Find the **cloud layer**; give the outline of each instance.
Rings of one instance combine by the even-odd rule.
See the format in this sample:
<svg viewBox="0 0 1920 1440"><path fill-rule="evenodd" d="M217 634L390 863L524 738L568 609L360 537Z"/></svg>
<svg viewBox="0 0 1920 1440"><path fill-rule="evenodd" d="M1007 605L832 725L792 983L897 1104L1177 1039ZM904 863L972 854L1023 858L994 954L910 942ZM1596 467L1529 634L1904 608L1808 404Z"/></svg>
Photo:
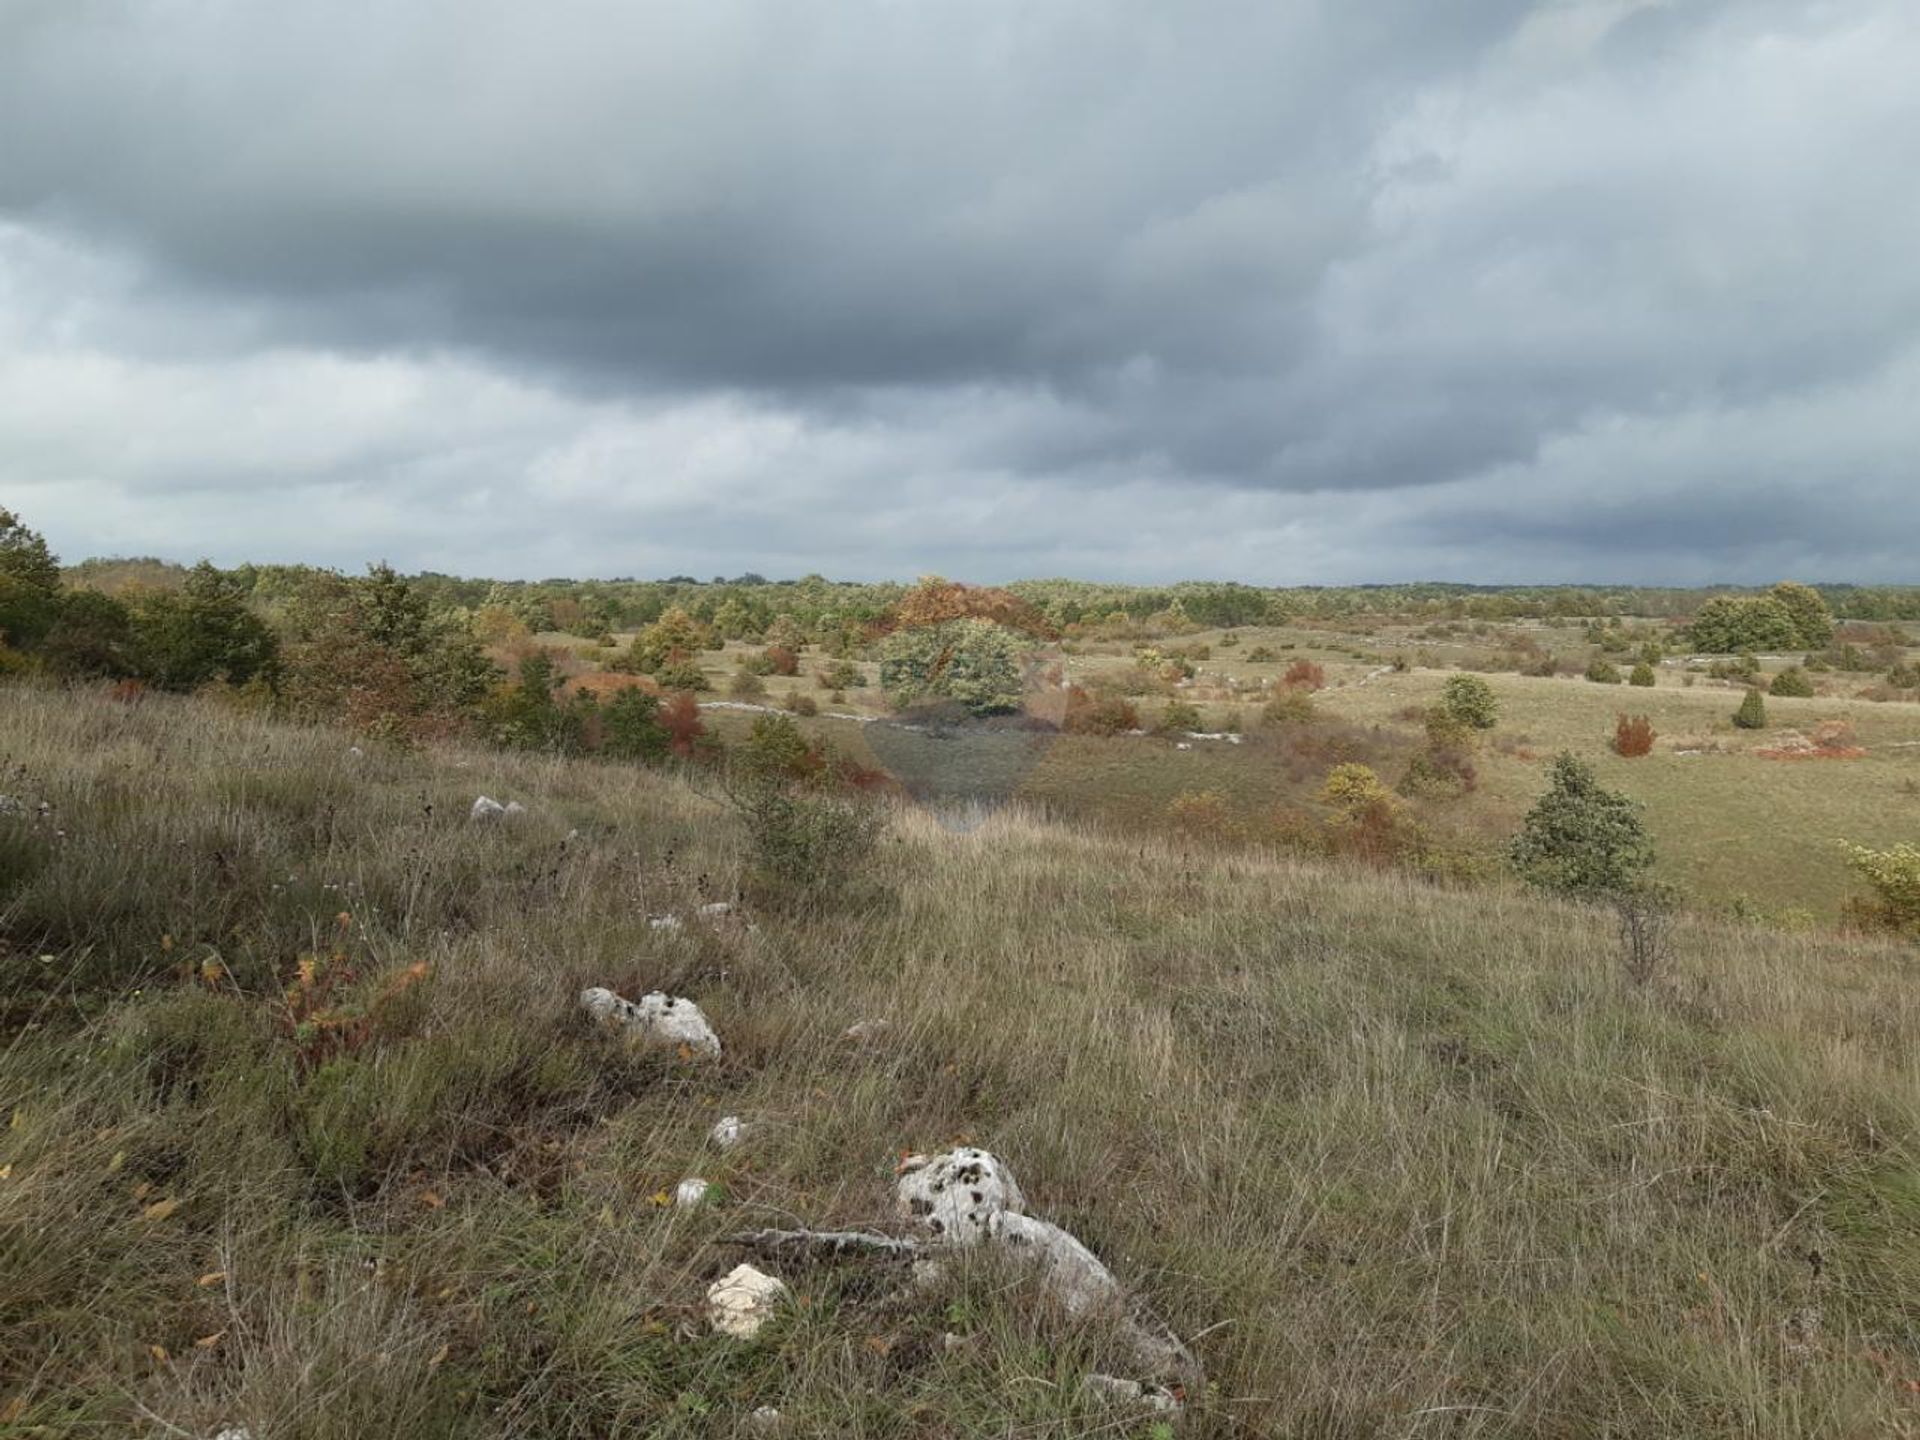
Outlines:
<svg viewBox="0 0 1920 1440"><path fill-rule="evenodd" d="M503 575L700 573L1219 576L1271 583L1380 579L1920 579L1907 538L1920 530L1920 191L1910 180L1920 119L1920 13L1906 0L1195 1L861 0L814 8L770 0L576 0L539 8L493 0L15 0L0 7L0 497L67 552L395 563Z"/></svg>

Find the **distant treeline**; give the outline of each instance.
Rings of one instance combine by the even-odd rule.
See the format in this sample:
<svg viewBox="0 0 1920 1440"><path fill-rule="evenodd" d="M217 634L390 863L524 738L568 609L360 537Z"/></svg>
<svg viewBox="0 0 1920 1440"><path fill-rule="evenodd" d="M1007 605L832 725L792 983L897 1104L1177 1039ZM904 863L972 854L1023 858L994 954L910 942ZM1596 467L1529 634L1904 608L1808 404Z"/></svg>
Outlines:
<svg viewBox="0 0 1920 1440"><path fill-rule="evenodd" d="M1485 586L1436 582L1348 586L1260 586L1212 581L1146 586L1040 578L1004 587L1038 609L1057 628L1121 618L1136 624L1171 612L1201 626L1235 626L1387 615L1424 619L1510 620L1609 617L1688 620L1715 595L1758 595L1765 587ZM534 632L558 630L581 634L636 630L676 608L727 633L759 634L783 614L816 631L869 624L883 616L911 587L900 583L831 581L818 575L775 581L753 574L702 581L682 575L665 579L495 581L424 572L406 578L435 612L503 609ZM186 566L146 558L86 560L65 570L68 585L116 593L128 589L182 587L190 570ZM1867 621L1920 621L1920 586L1817 585L1836 618ZM320 571L306 566L244 565L227 573L257 607L272 615L293 602Z"/></svg>

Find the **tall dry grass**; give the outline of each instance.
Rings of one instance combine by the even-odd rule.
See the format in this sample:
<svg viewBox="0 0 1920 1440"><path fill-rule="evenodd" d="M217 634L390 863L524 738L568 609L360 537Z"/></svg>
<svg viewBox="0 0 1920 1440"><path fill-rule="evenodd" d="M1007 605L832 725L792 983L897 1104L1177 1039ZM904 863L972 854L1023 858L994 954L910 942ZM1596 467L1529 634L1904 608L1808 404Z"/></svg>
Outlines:
<svg viewBox="0 0 1920 1440"><path fill-rule="evenodd" d="M964 835L905 810L874 865L891 901L849 913L759 914L757 929L654 931L644 917L734 893L743 855L731 813L668 776L459 750L350 756L340 735L275 727L187 701L138 705L22 689L0 691L1 787L30 811L2 822L0 1114L0 1412L25 1435L199 1435L244 1422L256 1438L730 1436L756 1405L778 1406L792 1435L1146 1436L1155 1422L1086 1399L1078 1378L1118 1364L1112 1338L1052 1313L1020 1276L975 1264L916 1294L861 1266L786 1271L801 1301L756 1345L709 1336L698 1321L705 1283L740 1258L720 1238L765 1223L884 1223L897 1154L967 1139L1006 1157L1038 1212L1074 1230L1196 1346L1212 1379L1183 1422L1193 1436L1870 1436L1920 1433L1919 1009L1913 951L1690 921L1677 931L1674 969L1648 990L1621 980L1612 920L1502 889L1443 893L1398 876L1128 840L1003 813ZM586 983L688 994L709 1012L728 1050L711 1065L629 1051L579 1022L571 998ZM285 1024L282 991L313 956L345 956L363 1003L426 963L355 1046L327 1054ZM656 1202L688 1174L722 1184L722 1204L686 1212ZM518 824L470 826L465 807L480 790L530 807ZM721 1156L704 1135L727 1112L758 1121L750 1144ZM859 1019L890 1022L865 1045L840 1038Z"/></svg>

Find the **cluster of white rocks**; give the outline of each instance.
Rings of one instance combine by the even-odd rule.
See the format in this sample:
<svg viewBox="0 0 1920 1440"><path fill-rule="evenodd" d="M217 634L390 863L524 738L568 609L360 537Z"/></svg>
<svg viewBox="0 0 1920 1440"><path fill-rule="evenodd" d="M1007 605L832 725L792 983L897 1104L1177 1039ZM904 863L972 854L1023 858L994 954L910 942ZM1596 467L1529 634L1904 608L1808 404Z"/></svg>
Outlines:
<svg viewBox="0 0 1920 1440"><path fill-rule="evenodd" d="M1146 1381L1099 1374L1087 1377L1083 1388L1094 1398L1173 1414L1181 1408L1181 1388L1199 1380L1199 1364L1177 1337L1138 1308L1133 1298L1092 1250L1062 1227L1027 1213L1027 1201L1007 1164L985 1149L962 1147L941 1153L908 1155L897 1167L894 1195L895 1212L919 1233L909 1240L868 1232L782 1231L735 1237L734 1242L781 1253L878 1256L911 1260L914 1287L937 1286L946 1276L940 1252L987 1246L1031 1267L1043 1291L1073 1317L1101 1317L1111 1322ZM596 1023L621 1030L637 1042L685 1048L703 1056L719 1056L722 1044L704 1013L690 1000L653 991L632 1002L601 986L581 991L579 1005ZM706 1320L717 1333L752 1341L792 1293L781 1278L742 1262L707 1288ZM742 1145L755 1125L738 1115L725 1115L711 1127L707 1141L722 1153ZM678 1182L673 1205L688 1210L710 1203L718 1192L713 1183L696 1175ZM869 1045L887 1033L886 1021L864 1021L849 1027L842 1039ZM771 1431L780 1425L779 1411L764 1406L750 1417L756 1429ZM732 905L717 902L701 908L702 918L732 915Z"/></svg>

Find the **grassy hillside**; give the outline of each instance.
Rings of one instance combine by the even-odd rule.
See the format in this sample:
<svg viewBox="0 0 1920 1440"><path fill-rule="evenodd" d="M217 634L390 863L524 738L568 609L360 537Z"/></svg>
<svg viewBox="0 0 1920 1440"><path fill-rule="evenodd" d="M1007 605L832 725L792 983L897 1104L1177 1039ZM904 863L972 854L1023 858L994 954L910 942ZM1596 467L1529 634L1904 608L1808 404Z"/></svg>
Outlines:
<svg viewBox="0 0 1920 1440"><path fill-rule="evenodd" d="M791 1436L1153 1436L1161 1422L1085 1398L1080 1377L1119 1368L1113 1336L1055 1313L1024 1276L981 1260L916 1293L868 1266L777 1264L798 1302L754 1344L712 1336L699 1321L705 1285L742 1258L723 1237L762 1224L885 1224L897 1156L970 1140L1010 1162L1036 1211L1072 1229L1187 1338L1211 1377L1181 1423L1190 1436L1872 1436L1920 1434L1920 971L1910 949L1688 921L1671 972L1644 994L1621 982L1610 922L1503 889L1448 894L1396 876L1116 839L1008 814L965 836L903 811L877 865L890 901L810 918L754 913L757 928L653 930L644 917L736 895L742 847L731 814L674 778L615 766L460 750L351 754L341 734L276 727L188 701L115 702L0 688L0 789L24 804L0 822L0 1428L24 1435L210 1435L243 1423L257 1440L736 1435L756 1406L778 1406ZM670 990L705 1007L727 1049L717 1062L634 1051L584 1024L573 999L584 985ZM365 1023L299 1026L285 999L351 970L321 1010ZM721 1204L685 1211L660 1202L693 1174L724 1186ZM527 806L519 821L474 827L465 812L479 791ZM757 1122L747 1145L721 1155L704 1138L721 1114ZM890 1026L864 1045L840 1037L868 1018Z"/></svg>

